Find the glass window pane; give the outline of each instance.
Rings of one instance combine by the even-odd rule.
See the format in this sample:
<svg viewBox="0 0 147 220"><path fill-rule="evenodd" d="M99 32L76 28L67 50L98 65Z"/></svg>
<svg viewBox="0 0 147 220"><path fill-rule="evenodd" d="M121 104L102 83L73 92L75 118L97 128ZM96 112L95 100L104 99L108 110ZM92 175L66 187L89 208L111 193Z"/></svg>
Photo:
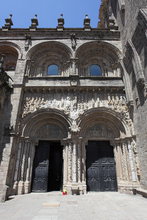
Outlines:
<svg viewBox="0 0 147 220"><path fill-rule="evenodd" d="M59 75L59 67L56 65L52 65L48 66L48 75Z"/></svg>
<svg viewBox="0 0 147 220"><path fill-rule="evenodd" d="M95 64L94 64L90 66L90 75L93 76L102 76L102 72L100 66Z"/></svg>

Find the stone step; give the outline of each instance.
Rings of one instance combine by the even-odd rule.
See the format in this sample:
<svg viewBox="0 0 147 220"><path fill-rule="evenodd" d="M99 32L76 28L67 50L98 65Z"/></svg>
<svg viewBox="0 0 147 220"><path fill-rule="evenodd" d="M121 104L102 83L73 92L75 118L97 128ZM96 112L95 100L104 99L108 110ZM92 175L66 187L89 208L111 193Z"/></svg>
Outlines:
<svg viewBox="0 0 147 220"><path fill-rule="evenodd" d="M139 194L146 198L147 198L147 190L142 189L140 188L136 188L138 189L134 189L133 192L134 195Z"/></svg>

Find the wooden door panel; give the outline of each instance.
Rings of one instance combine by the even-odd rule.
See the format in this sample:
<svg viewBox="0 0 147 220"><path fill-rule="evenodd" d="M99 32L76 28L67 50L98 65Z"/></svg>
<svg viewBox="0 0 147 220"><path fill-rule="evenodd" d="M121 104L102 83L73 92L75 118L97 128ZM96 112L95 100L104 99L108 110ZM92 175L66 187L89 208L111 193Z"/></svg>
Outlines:
<svg viewBox="0 0 147 220"><path fill-rule="evenodd" d="M46 141L40 141L39 144L40 145L36 147L36 149L34 161L33 175L32 182L32 191L36 192L34 191L46 192L48 188L48 177L49 159L50 146L49 143Z"/></svg>
<svg viewBox="0 0 147 220"><path fill-rule="evenodd" d="M33 170L32 181L32 191L35 192L44 192L56 190L60 190L62 186L62 178L63 180L62 173L63 162L62 159L62 147L59 141L40 141L38 146L36 148Z"/></svg>
<svg viewBox="0 0 147 220"><path fill-rule="evenodd" d="M50 158L49 175L49 179L48 190L51 191L56 191L61 190L62 186L62 178L63 180L62 173L63 166L62 151L63 149L61 145L60 146L60 142L53 142L51 145Z"/></svg>
<svg viewBox="0 0 147 220"><path fill-rule="evenodd" d="M113 152L113 148L110 146L109 142L103 141L89 141L87 148L86 154L87 176L87 187L88 191L116 191L117 189L116 177L115 164Z"/></svg>

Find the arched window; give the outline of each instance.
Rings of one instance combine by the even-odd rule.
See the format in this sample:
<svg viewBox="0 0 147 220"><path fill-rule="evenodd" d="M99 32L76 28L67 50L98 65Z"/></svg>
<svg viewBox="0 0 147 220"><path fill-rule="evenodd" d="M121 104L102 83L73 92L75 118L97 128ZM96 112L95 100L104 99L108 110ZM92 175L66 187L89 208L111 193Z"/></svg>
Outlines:
<svg viewBox="0 0 147 220"><path fill-rule="evenodd" d="M101 66L100 68L100 66L96 64L92 64L89 68L90 76L102 76Z"/></svg>
<svg viewBox="0 0 147 220"><path fill-rule="evenodd" d="M49 65L48 68L48 75L59 75L59 69L58 65L52 64L53 65Z"/></svg>

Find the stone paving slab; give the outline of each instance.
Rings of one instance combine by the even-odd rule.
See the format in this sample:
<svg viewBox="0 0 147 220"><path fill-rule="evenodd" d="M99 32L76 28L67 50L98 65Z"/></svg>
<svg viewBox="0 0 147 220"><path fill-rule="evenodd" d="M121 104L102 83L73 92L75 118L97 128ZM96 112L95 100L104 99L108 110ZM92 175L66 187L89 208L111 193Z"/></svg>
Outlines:
<svg viewBox="0 0 147 220"><path fill-rule="evenodd" d="M70 195L64 196L59 192L52 192L50 193L39 194L35 193L28 194L26 195L16 196L10 200L4 203L0 203L0 220L92 220L147 220L147 199L141 196L137 195L136 196L132 195L123 194L116 192L108 192L88 193L87 195L79 196L72 196Z"/></svg>

